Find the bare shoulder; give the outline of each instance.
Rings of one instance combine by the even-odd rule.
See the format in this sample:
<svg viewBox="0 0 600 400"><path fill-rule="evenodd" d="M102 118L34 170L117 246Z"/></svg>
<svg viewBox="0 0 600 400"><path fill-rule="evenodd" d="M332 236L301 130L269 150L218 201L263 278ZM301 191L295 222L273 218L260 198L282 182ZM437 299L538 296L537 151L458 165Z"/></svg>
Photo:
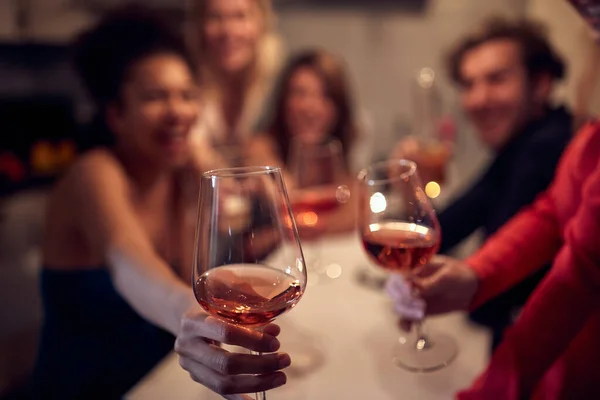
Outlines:
<svg viewBox="0 0 600 400"><path fill-rule="evenodd" d="M77 160L60 180L55 187L52 195L53 203L67 204L71 206L76 206L69 200L91 195L91 193L105 186L110 185L111 191L118 192L126 189L128 180L126 173L119 161L110 151L102 149L97 149L86 153Z"/></svg>
<svg viewBox="0 0 600 400"><path fill-rule="evenodd" d="M97 149L84 154L69 170L66 174L62 182L67 188L78 190L89 188L102 182L110 181L112 185L116 188L127 183L128 179L125 171L118 159L109 151L104 149Z"/></svg>
<svg viewBox="0 0 600 400"><path fill-rule="evenodd" d="M110 193L111 196L126 196L128 184L128 179L118 160L108 150L93 150L81 156L55 185L47 204L46 221L44 240L44 259L47 264L57 266L80 265L88 263L97 264L101 257L93 255L82 234L82 224L90 221L85 213L100 196Z"/></svg>
<svg viewBox="0 0 600 400"><path fill-rule="evenodd" d="M126 179L126 174L119 160L109 151L105 149L97 149L89 152L84 155L76 162L68 173L67 177L78 178L76 177L91 178L95 176L109 175L113 178Z"/></svg>

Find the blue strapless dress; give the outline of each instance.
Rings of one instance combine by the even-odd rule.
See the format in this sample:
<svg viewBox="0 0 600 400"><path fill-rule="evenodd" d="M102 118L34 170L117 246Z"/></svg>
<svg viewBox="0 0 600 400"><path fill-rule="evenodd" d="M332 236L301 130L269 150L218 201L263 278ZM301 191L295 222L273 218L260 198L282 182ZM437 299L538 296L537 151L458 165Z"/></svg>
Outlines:
<svg viewBox="0 0 600 400"><path fill-rule="evenodd" d="M141 318L117 292L106 269L99 268L94 270L62 271L43 269L41 275L41 287L44 312L44 319L37 362L30 389L33 398L48 399L119 399L161 360L174 346L174 336Z"/></svg>

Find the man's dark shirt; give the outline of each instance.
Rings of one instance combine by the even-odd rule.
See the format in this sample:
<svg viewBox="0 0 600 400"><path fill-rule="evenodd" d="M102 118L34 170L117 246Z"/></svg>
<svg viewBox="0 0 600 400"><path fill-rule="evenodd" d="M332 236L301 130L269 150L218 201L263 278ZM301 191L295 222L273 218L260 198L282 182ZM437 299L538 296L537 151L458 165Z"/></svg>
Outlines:
<svg viewBox="0 0 600 400"><path fill-rule="evenodd" d="M529 124L517 134L513 138L497 155L482 177L469 189L440 213L439 219L442 230L442 240L440 253L447 253L476 230L482 228L486 238L495 232L523 207L533 202L536 196L548 187L554 175L555 168L564 149L572 137L572 116L563 106L546 112L543 118Z"/></svg>

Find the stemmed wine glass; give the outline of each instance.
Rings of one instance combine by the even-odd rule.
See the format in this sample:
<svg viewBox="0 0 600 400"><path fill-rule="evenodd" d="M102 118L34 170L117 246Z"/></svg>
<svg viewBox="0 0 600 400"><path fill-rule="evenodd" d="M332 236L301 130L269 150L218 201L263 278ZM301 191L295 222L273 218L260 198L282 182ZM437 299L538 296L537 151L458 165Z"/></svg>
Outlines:
<svg viewBox="0 0 600 400"><path fill-rule="evenodd" d="M423 180L425 192L434 203L445 190L444 187L447 183L447 172L452 156L456 133L456 125L453 119L444 109L436 72L430 68L421 68L411 87L411 101L413 108L413 121L410 134L401 138L394 152L393 158L407 158L416 162Z"/></svg>
<svg viewBox="0 0 600 400"><path fill-rule="evenodd" d="M350 195L348 186L343 183L348 178L341 142L336 139L331 139L321 143L306 143L298 139L294 139L291 144L288 170L295 179L296 186L291 193L291 204L296 223L304 238L318 239L320 235L322 224L320 220L324 214L334 211L342 204L348 200ZM310 270L327 277L328 267L321 258L321 248L318 240L312 240L307 250L307 241L304 244Z"/></svg>
<svg viewBox="0 0 600 400"><path fill-rule="evenodd" d="M440 227L432 206L424 191L414 162L401 159L376 163L361 171L358 177L360 181L358 225L365 251L374 263L393 273L403 273L410 281L410 275L415 268L426 264L438 250L441 236ZM394 360L397 365L410 371L423 372L439 369L449 364L457 354L457 346L453 339L445 335L427 335L423 330L422 322L414 323L416 336L413 341L401 337L394 350Z"/></svg>
<svg viewBox="0 0 600 400"><path fill-rule="evenodd" d="M202 175L193 270L193 288L197 301L209 314L232 323L252 328L259 328L294 307L302 297L307 283L306 269L296 227L292 215L281 170L273 167L249 167L214 170ZM266 393L256 394L257 399L266 399Z"/></svg>

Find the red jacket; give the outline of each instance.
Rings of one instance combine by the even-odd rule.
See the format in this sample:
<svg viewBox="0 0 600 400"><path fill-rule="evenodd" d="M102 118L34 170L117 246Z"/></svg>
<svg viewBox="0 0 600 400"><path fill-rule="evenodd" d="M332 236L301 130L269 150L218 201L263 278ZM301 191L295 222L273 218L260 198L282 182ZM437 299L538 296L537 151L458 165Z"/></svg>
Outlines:
<svg viewBox="0 0 600 400"><path fill-rule="evenodd" d="M552 184L533 204L510 220L474 255L467 261L476 271L480 279L480 286L474 302L474 307L499 294L553 259L552 269L531 296L514 326L508 330L504 340L493 356L487 369L471 388L459 394L459 400L511 400L600 399L600 123L593 123L583 128L565 151Z"/></svg>

